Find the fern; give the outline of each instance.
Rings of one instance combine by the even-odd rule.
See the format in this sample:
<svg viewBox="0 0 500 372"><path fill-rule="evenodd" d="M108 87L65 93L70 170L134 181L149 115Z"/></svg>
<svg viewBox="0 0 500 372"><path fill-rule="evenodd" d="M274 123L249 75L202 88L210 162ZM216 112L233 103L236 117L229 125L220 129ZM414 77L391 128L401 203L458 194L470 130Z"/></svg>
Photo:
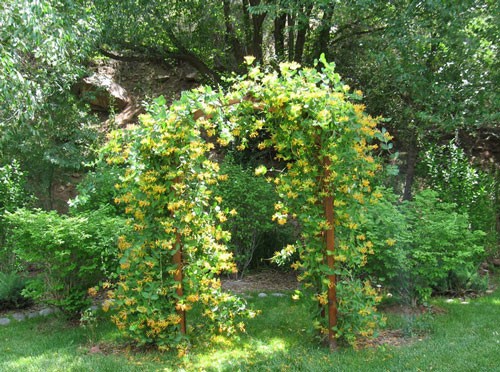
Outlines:
<svg viewBox="0 0 500 372"><path fill-rule="evenodd" d="M25 287L26 279L22 278L19 274L15 272L5 273L0 272L0 310L14 309L18 309L26 307L31 304L31 299L27 298L22 295L22 292Z"/></svg>

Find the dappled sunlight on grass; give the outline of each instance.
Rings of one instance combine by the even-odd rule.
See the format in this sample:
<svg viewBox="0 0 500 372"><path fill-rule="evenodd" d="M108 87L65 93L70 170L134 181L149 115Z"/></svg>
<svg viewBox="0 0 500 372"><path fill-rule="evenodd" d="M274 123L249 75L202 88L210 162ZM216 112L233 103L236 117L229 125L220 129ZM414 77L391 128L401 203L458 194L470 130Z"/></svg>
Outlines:
<svg viewBox="0 0 500 372"><path fill-rule="evenodd" d="M24 356L5 363L2 366L2 371L60 371L66 370L66 366L70 365L76 367L80 358L76 357L71 353L62 353L59 351L46 353L33 356Z"/></svg>
<svg viewBox="0 0 500 372"><path fill-rule="evenodd" d="M184 362L189 364L192 368L214 370L230 370L233 368L244 366L252 366L255 361L260 361L272 359L277 354L283 354L287 352L286 341L281 338L274 338L264 341L253 338L247 338L243 341L232 342L226 338L219 337L214 340L215 344L212 345L212 349L200 353L193 349L193 353L186 358Z"/></svg>

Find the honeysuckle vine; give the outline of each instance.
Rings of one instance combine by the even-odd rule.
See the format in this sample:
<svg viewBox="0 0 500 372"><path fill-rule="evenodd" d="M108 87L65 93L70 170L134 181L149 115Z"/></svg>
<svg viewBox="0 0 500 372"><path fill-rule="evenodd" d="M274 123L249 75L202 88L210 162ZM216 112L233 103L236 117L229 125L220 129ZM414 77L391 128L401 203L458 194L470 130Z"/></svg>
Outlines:
<svg viewBox="0 0 500 372"><path fill-rule="evenodd" d="M300 230L300 239L296 244L287 246L274 257L295 256L299 259L291 266L299 271L305 292L319 304L313 323L325 335L355 344L357 337L373 335L381 318L376 312L377 294L368 281L362 282L353 275L355 269L364 266L373 246L359 230L359 223L366 203L376 203L381 196L372 186L372 178L381 168L372 154L378 147L374 140L385 143L392 138L377 128L378 120L366 114L363 105L356 102L363 94L344 85L332 66L322 58L322 68L302 68L296 63L281 64L279 71L265 72L248 57L249 71L245 76L234 78L226 91L202 87L185 93L168 108L163 98L157 99L137 126L124 132L113 132L107 147L108 162L123 165L126 171L122 181L116 186L121 195L115 201L124 205L135 233L120 239L120 278L105 305L113 308L113 321L125 334L141 344L154 344L163 349L177 345L182 353L191 332L197 325L184 327L185 313L198 306L210 325L203 331L231 333L245 328L238 316L254 316L242 300L221 290L218 275L236 270L231 255L223 243L230 237L219 225L230 217L219 207L220 199L213 197L213 188L227 179L215 160L223 147L233 143L240 151L248 147L250 139L261 139L258 149L271 149L284 171L277 172L262 165L255 172L275 185L281 200L275 205L274 219L278 225L293 219ZM321 315L324 308L338 307L338 322L334 325ZM336 249L326 252L325 237L329 235ZM332 286L338 290L338 299L332 297ZM328 204L332 214L329 219L325 214Z"/></svg>

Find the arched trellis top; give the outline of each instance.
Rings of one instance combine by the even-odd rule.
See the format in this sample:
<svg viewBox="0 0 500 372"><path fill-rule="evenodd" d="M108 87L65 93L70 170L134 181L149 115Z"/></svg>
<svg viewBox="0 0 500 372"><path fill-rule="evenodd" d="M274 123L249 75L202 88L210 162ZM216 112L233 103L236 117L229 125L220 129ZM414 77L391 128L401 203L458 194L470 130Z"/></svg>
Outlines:
<svg viewBox="0 0 500 372"><path fill-rule="evenodd" d="M228 91L216 91L206 86L183 94L182 98L167 108L160 98L141 119L142 124L123 137L118 136L110 142L111 155L108 161L126 164L127 172L121 185L122 195L117 201L125 204L140 238L134 237L123 243L121 297L130 296L128 281L138 282L136 267L144 267L143 256L151 256L150 271L163 259L175 277L169 278L162 274L158 289L176 300L175 312L180 321L171 325L185 329L185 312L191 308L185 301L190 296L205 305L221 302L219 297L212 295L219 286L216 277L222 270L232 269L227 251L219 242L225 235L217 226L219 222L227 218L210 195L210 188L227 177L220 174L218 164L208 159L216 141L221 147L237 140L239 149L245 149L250 138L263 138L258 145L258 149L273 148L277 158L286 164L286 170L268 179L275 183L280 197L273 219L282 224L293 217L301 227L301 239L293 246L286 246L281 253L290 256L297 251L300 258L293 266L301 269L300 278L306 287L311 287L319 304L328 309L328 317L317 322L319 330L328 336L330 347L334 348L338 329L344 335L355 332L342 329L342 318L337 323L337 306L346 303L336 299L337 274L341 276L352 268L363 264L371 250L371 243L357 231L356 211L379 196L372 190L371 179L379 168L372 154L378 145L372 143L375 138L385 141L391 139L377 129L377 120L364 113L364 106L352 102L361 98L361 92L351 92L331 66L323 60L323 69L301 69L295 64L282 64L279 71L267 73L257 66L250 66L247 76L234 79ZM133 318L137 327L146 325L149 319L130 311L128 317ZM361 329L374 327L374 315L368 313ZM335 229L342 229L345 242L335 238ZM125 302L115 301L119 309L130 310ZM163 280L175 287L175 292L164 288ZM368 297L371 292L366 284L361 290ZM265 174L267 169L262 165L255 173ZM163 250L170 253L174 260L163 257ZM340 249L334 248L337 239Z"/></svg>

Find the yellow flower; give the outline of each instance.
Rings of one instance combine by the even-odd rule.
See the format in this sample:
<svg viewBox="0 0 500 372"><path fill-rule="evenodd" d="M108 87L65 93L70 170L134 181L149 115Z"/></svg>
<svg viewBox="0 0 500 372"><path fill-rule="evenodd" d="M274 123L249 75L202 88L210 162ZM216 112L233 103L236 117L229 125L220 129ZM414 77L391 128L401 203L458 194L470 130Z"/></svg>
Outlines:
<svg viewBox="0 0 500 372"><path fill-rule="evenodd" d="M265 175L267 172L267 168L263 165L260 166L255 169L255 174L256 176Z"/></svg>
<svg viewBox="0 0 500 372"><path fill-rule="evenodd" d="M388 246L394 246L397 241L394 239L390 238L385 241Z"/></svg>
<svg viewBox="0 0 500 372"><path fill-rule="evenodd" d="M109 311L111 305L111 301L109 300L105 300L102 304L102 310L105 312Z"/></svg>

